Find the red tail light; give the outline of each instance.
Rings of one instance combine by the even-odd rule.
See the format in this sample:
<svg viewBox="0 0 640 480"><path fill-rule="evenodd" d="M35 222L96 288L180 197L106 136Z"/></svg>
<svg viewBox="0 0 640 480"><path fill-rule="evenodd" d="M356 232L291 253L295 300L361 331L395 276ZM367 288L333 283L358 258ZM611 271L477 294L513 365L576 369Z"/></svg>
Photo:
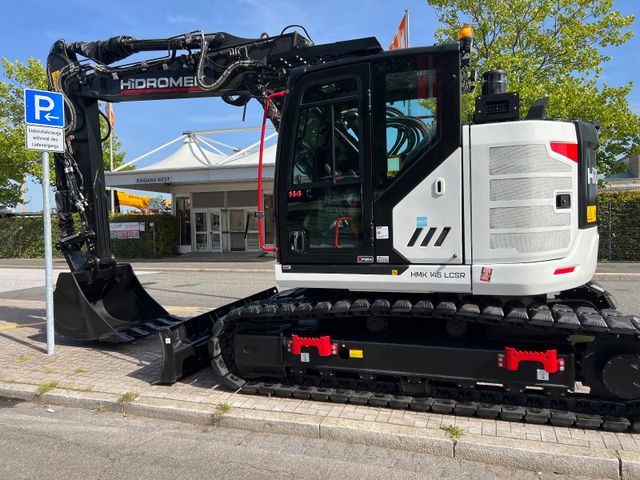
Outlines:
<svg viewBox="0 0 640 480"><path fill-rule="evenodd" d="M567 143L553 142L549 145L551 146L551 150L568 158L574 161L574 162L578 162L578 145L575 143Z"/></svg>

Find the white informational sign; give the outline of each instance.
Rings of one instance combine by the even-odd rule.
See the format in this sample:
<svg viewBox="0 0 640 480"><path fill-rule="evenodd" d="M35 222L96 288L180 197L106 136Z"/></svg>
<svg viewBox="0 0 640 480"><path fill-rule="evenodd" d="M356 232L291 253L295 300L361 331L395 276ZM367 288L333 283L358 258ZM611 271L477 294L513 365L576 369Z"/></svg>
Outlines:
<svg viewBox="0 0 640 480"><path fill-rule="evenodd" d="M29 150L64 153L64 130L61 128L30 125L26 125L25 131L26 143L26 148Z"/></svg>
<svg viewBox="0 0 640 480"><path fill-rule="evenodd" d="M123 222L119 223L110 223L111 239L139 239L140 235L139 232L145 230L140 228L141 223L137 222Z"/></svg>

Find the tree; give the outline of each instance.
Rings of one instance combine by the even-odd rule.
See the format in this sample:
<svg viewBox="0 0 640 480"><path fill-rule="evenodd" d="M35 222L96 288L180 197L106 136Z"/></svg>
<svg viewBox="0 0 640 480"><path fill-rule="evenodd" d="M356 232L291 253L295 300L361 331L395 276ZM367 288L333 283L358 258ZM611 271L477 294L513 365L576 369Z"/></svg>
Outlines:
<svg viewBox="0 0 640 480"><path fill-rule="evenodd" d="M0 81L0 206L15 206L20 200L20 187L25 174L34 176L41 180L41 169L40 156L38 152L29 151L24 148L24 129L23 88L30 88L47 90L47 78L45 69L42 63L37 59L29 57L25 64L17 60L12 62L3 57L1 62L2 70L0 75L4 80ZM121 150L121 144L114 134L114 166L122 165L126 153ZM109 152L107 143L103 151L105 164L105 168L109 168ZM103 138L108 132L106 121L101 117L101 127Z"/></svg>
<svg viewBox="0 0 640 480"><path fill-rule="evenodd" d="M441 26L435 34L439 41L451 41L462 24L469 23L475 28L475 49L472 55L474 66L480 72L496 69L505 69L509 75L509 90L520 92L521 111L525 112L537 98L550 97L546 113L550 118L596 121L603 123L600 132L601 147L598 152L599 168L603 174L614 173L622 168L619 157L640 152L640 116L629 108L627 97L632 87L631 81L619 87L613 87L600 80L609 57L603 52L603 48L624 45L632 36L629 26L634 22L633 16L623 16L612 8L612 0L426 0L438 13ZM471 97L465 99L465 105L471 105ZM480 93L478 84L474 95Z"/></svg>

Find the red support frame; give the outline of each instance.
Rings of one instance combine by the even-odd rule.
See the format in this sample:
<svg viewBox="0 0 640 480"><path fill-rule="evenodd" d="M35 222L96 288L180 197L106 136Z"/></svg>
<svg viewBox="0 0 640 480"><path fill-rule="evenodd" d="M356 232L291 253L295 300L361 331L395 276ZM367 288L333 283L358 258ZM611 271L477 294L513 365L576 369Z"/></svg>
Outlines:
<svg viewBox="0 0 640 480"><path fill-rule="evenodd" d="M513 371L517 371L519 367L520 362L525 361L529 361L538 362L542 364L545 371L549 373L554 373L564 370L564 360L557 357L557 350L553 349L547 350L543 352L527 351L523 351L510 347L505 347L505 351L503 355L499 355L498 365L508 370Z"/></svg>
<svg viewBox="0 0 640 480"><path fill-rule="evenodd" d="M264 107L264 111L261 134L259 154L258 177L258 199L257 203L258 209L258 229L260 248L266 252L273 252L277 251L277 247L273 246L268 246L265 244L263 192L263 163L264 145L266 129L266 124L268 116L269 108L272 99L285 96L289 91L284 90L268 95Z"/></svg>

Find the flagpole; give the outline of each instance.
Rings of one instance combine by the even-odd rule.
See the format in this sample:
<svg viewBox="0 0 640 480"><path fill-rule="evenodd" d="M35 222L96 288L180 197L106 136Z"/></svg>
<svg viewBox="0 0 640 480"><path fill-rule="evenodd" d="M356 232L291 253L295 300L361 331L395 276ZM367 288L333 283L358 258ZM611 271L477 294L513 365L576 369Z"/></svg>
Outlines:
<svg viewBox="0 0 640 480"><path fill-rule="evenodd" d="M113 136L114 132L113 129L114 127L112 125L111 130L110 141L109 145L110 153L110 172L113 172L114 165L113 164ZM113 187L112 186L110 190L111 202L111 213L115 213L114 191Z"/></svg>
<svg viewBox="0 0 640 480"><path fill-rule="evenodd" d="M410 47L409 40L409 9L405 10L406 20L406 40L405 38L406 44L406 48L408 48Z"/></svg>

